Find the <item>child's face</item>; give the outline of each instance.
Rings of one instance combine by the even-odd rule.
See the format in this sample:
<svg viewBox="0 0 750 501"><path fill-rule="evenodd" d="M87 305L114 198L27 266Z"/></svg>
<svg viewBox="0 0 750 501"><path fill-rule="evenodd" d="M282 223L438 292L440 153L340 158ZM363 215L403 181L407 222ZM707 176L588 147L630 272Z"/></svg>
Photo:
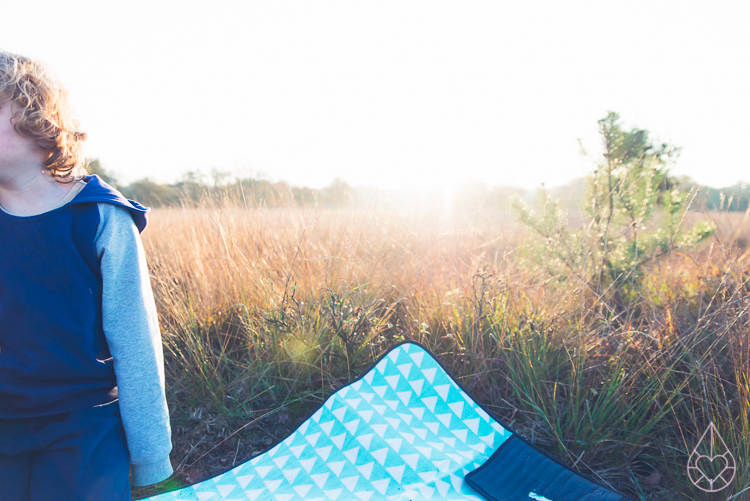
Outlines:
<svg viewBox="0 0 750 501"><path fill-rule="evenodd" d="M39 167L39 161L43 162L48 154L38 147L34 140L18 133L14 128L11 120L16 109L11 100L0 97L0 176L18 172L30 168Z"/></svg>

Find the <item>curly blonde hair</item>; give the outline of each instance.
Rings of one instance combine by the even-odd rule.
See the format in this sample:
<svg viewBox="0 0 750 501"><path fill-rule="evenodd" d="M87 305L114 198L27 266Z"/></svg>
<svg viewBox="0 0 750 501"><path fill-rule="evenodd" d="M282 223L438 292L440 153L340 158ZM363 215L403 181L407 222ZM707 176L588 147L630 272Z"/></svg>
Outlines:
<svg viewBox="0 0 750 501"><path fill-rule="evenodd" d="M86 173L83 166L82 145L88 134L78 130L78 122L72 119L67 92L40 63L29 58L0 50L0 99L9 99L20 111L14 115L13 121L14 129L19 133L36 141L37 145L49 154L44 163L44 171L54 176L56 181L67 182L79 178Z"/></svg>

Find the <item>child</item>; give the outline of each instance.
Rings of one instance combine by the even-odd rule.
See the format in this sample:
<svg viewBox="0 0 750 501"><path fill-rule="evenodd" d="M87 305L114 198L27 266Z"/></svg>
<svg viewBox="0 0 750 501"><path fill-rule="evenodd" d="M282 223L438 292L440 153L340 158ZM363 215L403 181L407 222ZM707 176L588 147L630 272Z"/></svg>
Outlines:
<svg viewBox="0 0 750 501"><path fill-rule="evenodd" d="M95 176L83 176L81 146L86 137L71 119L65 92L36 61L0 50L0 498L7 501L99 500L130 501L129 469L134 485L148 485L167 479L173 472L170 462L171 432L164 390L163 352L155 307L140 234L146 226L148 209L126 198Z"/></svg>

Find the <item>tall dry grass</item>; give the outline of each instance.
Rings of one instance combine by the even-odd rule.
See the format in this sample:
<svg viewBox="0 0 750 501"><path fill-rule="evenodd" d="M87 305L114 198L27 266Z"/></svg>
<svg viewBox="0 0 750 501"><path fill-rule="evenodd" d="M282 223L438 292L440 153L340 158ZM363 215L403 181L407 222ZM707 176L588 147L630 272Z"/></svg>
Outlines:
<svg viewBox="0 0 750 501"><path fill-rule="evenodd" d="M748 266L745 215L721 215L717 234L699 248L677 252L652 262L637 300L619 312L574 279L551 276L522 263L537 240L506 213L399 212L390 206L352 210L232 208L208 203L201 209L155 209L144 237L163 332L169 400L175 424L197 413L221 417L233 431L274 411L294 421L310 412L329 394L355 376L390 345L406 338L423 343L443 361L477 399L522 435L576 469L637 499L746 499L744 489L750 482L750 378L748 335ZM720 494L706 495L691 485L685 468L690 453L710 421L715 424L738 463L734 483ZM689 214L693 219L712 215Z"/></svg>

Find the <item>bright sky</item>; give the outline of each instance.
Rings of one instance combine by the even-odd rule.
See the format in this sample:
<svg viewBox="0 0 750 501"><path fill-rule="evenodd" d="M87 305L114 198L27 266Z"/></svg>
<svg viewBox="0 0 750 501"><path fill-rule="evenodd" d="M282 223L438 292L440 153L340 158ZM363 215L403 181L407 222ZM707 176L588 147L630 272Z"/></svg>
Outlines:
<svg viewBox="0 0 750 501"><path fill-rule="evenodd" d="M44 60L72 91L79 122L89 134L86 155L98 158L124 182L147 176L159 182L173 181L187 170L219 168L319 188L338 176L353 185L380 187L445 187L466 180L531 188L543 182L553 186L586 174L591 164L579 155L578 137L591 152L600 151L596 123L609 109L620 113L626 126L647 128L654 138L683 147L683 153L672 171L718 188L750 179L747 145L750 137L750 1L621 1L353 1L133 1L126 2L37 0L4 2L0 48Z"/></svg>

